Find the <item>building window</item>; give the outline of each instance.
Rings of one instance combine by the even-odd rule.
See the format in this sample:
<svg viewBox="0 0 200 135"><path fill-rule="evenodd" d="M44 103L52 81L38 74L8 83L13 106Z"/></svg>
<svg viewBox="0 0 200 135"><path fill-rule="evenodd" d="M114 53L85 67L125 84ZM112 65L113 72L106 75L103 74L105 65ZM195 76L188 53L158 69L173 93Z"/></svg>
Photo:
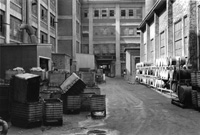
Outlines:
<svg viewBox="0 0 200 135"><path fill-rule="evenodd" d="M109 15L110 17L114 17L115 15L115 10L109 10Z"/></svg>
<svg viewBox="0 0 200 135"><path fill-rule="evenodd" d="M41 20L47 23L47 9L45 9L42 5L41 7Z"/></svg>
<svg viewBox="0 0 200 135"><path fill-rule="evenodd" d="M143 9L139 8L137 9L136 10L136 18L141 19L142 19L142 10Z"/></svg>
<svg viewBox="0 0 200 135"><path fill-rule="evenodd" d="M10 18L10 38L14 40L19 41L21 42L22 40L22 33L19 29L19 27L22 23L22 21L12 16Z"/></svg>
<svg viewBox="0 0 200 135"><path fill-rule="evenodd" d="M182 21L181 20L179 21L176 23L175 22L174 29L174 43L175 47L173 48L175 48L174 52L175 50L175 56L182 56L182 26L181 28Z"/></svg>
<svg viewBox="0 0 200 135"><path fill-rule="evenodd" d="M89 54L89 44L82 44L81 49L81 53L88 54Z"/></svg>
<svg viewBox="0 0 200 135"><path fill-rule="evenodd" d="M3 36L3 27L4 19L4 15L3 11L0 10L0 36Z"/></svg>
<svg viewBox="0 0 200 135"><path fill-rule="evenodd" d="M83 14L84 16L84 18L88 18L88 10L84 10Z"/></svg>
<svg viewBox="0 0 200 135"><path fill-rule="evenodd" d="M150 62L152 62L153 64L154 60L153 62L154 58L154 39L151 39L150 44Z"/></svg>
<svg viewBox="0 0 200 135"><path fill-rule="evenodd" d="M129 17L133 17L134 15L133 9L129 9L128 12Z"/></svg>
<svg viewBox="0 0 200 135"><path fill-rule="evenodd" d="M126 11L127 10L123 9L121 11L121 17L126 17Z"/></svg>
<svg viewBox="0 0 200 135"><path fill-rule="evenodd" d="M24 1L21 0L10 0L15 3L21 7L22 6L22 2Z"/></svg>
<svg viewBox="0 0 200 135"><path fill-rule="evenodd" d="M32 6L31 4L32 8L32 14L36 16L38 16L38 14L37 10L38 12L37 7L37 0L32 0Z"/></svg>
<svg viewBox="0 0 200 135"><path fill-rule="evenodd" d="M48 43L47 36L47 34L43 32L41 32L41 43Z"/></svg>
<svg viewBox="0 0 200 135"><path fill-rule="evenodd" d="M76 42L76 53L79 53L79 42Z"/></svg>
<svg viewBox="0 0 200 135"><path fill-rule="evenodd" d="M188 29L189 31L188 26L188 17L186 17L188 16L184 17L184 55L187 56L188 56L188 48L189 50L188 45Z"/></svg>
<svg viewBox="0 0 200 135"><path fill-rule="evenodd" d="M144 47L144 62L147 62L147 46L145 42Z"/></svg>
<svg viewBox="0 0 200 135"><path fill-rule="evenodd" d="M50 26L55 28L55 16L52 14L50 14Z"/></svg>
<svg viewBox="0 0 200 135"><path fill-rule="evenodd" d="M163 57L165 57L165 32L162 32L160 35L160 55L161 59Z"/></svg>
<svg viewBox="0 0 200 135"><path fill-rule="evenodd" d="M78 22L76 22L76 29L77 37L79 35L80 31L80 26Z"/></svg>
<svg viewBox="0 0 200 135"><path fill-rule="evenodd" d="M94 17L99 17L99 10L94 10Z"/></svg>
<svg viewBox="0 0 200 135"><path fill-rule="evenodd" d="M56 45L55 38L54 37L50 37L50 42L52 45L52 52L56 52Z"/></svg>
<svg viewBox="0 0 200 135"><path fill-rule="evenodd" d="M101 9L101 13L102 17L107 17L107 10L103 9L102 11Z"/></svg>

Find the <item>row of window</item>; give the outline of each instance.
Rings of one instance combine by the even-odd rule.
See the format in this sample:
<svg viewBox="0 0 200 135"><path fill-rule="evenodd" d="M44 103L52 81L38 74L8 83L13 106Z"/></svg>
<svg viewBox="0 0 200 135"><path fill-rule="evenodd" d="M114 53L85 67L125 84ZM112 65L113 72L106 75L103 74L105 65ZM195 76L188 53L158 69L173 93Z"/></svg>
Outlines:
<svg viewBox="0 0 200 135"><path fill-rule="evenodd" d="M46 8L41 5L41 20L46 23L47 23L48 19L48 14L47 16L48 13ZM55 27L55 17L51 12L50 14L50 25L51 27ZM38 12L37 8L37 5L32 5L32 11L33 15L37 16L37 10Z"/></svg>
<svg viewBox="0 0 200 135"><path fill-rule="evenodd" d="M142 17L142 9L140 8L133 8L129 9L122 9L120 10L120 14L121 18L137 18L141 19ZM111 18L115 17L115 9L110 9L104 8L106 9L94 9L93 12L93 17L96 18ZM84 18L88 18L88 13L89 13L87 9L86 8L83 12L83 14Z"/></svg>
<svg viewBox="0 0 200 135"><path fill-rule="evenodd" d="M187 16L182 19L184 20L179 20L178 22L174 23L174 51L174 56L188 56L188 18ZM166 57L166 36L166 31L164 31L160 33L160 48L159 46L160 57ZM153 62L154 54L155 50L154 49L154 39L151 39L150 44L150 49L151 47L150 54L152 56L148 56L148 58L153 58L149 61ZM144 53L145 59L147 62L147 47L145 42L144 47Z"/></svg>

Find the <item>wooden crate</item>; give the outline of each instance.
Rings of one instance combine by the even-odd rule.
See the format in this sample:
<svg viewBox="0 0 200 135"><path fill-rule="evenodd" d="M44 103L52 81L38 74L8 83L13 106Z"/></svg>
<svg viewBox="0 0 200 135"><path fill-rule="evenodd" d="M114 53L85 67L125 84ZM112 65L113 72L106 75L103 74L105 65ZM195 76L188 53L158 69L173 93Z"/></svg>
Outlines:
<svg viewBox="0 0 200 135"><path fill-rule="evenodd" d="M81 72L80 74L81 78L85 84L89 87L93 87L95 84L95 73L93 72Z"/></svg>
<svg viewBox="0 0 200 135"><path fill-rule="evenodd" d="M49 77L49 86L59 87L65 80L66 78L66 72L55 71L52 71L48 72L48 77L49 75L48 79Z"/></svg>
<svg viewBox="0 0 200 135"><path fill-rule="evenodd" d="M10 115L10 107L11 103L10 105L11 100L10 95L11 90L11 86L7 85L0 85L0 117L2 117L4 119L8 119Z"/></svg>
<svg viewBox="0 0 200 135"><path fill-rule="evenodd" d="M39 100L40 81L40 76L32 74L26 73L25 74L21 74L15 75L13 82L13 87L14 91L13 94L14 101L21 102L21 103L34 102L38 102Z"/></svg>
<svg viewBox="0 0 200 135"><path fill-rule="evenodd" d="M97 86L93 86L95 87L86 87L83 92L84 93L93 93L97 95L100 95L101 93L100 88Z"/></svg>
<svg viewBox="0 0 200 135"><path fill-rule="evenodd" d="M11 123L15 126L27 128L41 126L42 120L42 103L40 102L24 103L15 102L13 103L12 104L11 119Z"/></svg>
<svg viewBox="0 0 200 135"><path fill-rule="evenodd" d="M12 105L11 118L19 118L27 120L31 122L31 121L40 120L42 119L42 103L40 102L35 102L25 103L13 102Z"/></svg>
<svg viewBox="0 0 200 135"><path fill-rule="evenodd" d="M104 95L93 95L91 98L91 107L90 105L91 109L90 107L91 111L91 117L94 118L99 118L106 117L106 101L105 97L107 96ZM100 115L97 114L100 113Z"/></svg>
<svg viewBox="0 0 200 135"><path fill-rule="evenodd" d="M64 91L62 92L64 93L70 89L79 79L80 81L80 77L76 75L78 74L73 73L61 84L60 88Z"/></svg>
<svg viewBox="0 0 200 135"><path fill-rule="evenodd" d="M62 95L63 105L63 112L66 114L71 114L80 113L81 104L81 100L79 95L70 95L64 94Z"/></svg>
<svg viewBox="0 0 200 135"><path fill-rule="evenodd" d="M63 104L61 100L59 99L44 99L43 110L43 121L45 125L48 125L52 123L57 123L58 125L62 125L63 123Z"/></svg>
<svg viewBox="0 0 200 135"><path fill-rule="evenodd" d="M91 98L91 111L104 111L106 108L106 101L105 97L107 96L104 95L93 95Z"/></svg>
<svg viewBox="0 0 200 135"><path fill-rule="evenodd" d="M52 60L54 64L54 68L58 70L60 70L70 72L70 56L66 55L67 54L56 53L52 53Z"/></svg>
<svg viewBox="0 0 200 135"><path fill-rule="evenodd" d="M80 93L81 101L81 111L90 111L91 98L93 94L94 96L94 93L82 93L81 95Z"/></svg>

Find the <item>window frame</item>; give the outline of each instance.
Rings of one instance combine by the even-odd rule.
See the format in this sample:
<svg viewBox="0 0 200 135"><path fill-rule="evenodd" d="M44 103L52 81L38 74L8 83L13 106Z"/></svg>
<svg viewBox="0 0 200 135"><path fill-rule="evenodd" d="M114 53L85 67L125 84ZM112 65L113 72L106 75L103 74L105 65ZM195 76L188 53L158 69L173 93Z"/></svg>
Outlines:
<svg viewBox="0 0 200 135"><path fill-rule="evenodd" d="M127 17L126 12L127 12L126 9L121 9L120 12L120 17L122 18L126 18ZM124 13L121 12L125 11L124 12ZM122 15L123 14L125 15Z"/></svg>
<svg viewBox="0 0 200 135"><path fill-rule="evenodd" d="M182 24L182 19L180 19L174 23L174 54L175 56L179 56L179 53L181 53L180 56L182 56L182 48L183 50L182 45L182 39L183 41L182 35L183 37L182 32L183 31ZM181 28L179 29L177 31L177 28ZM180 52L178 52L179 49ZM180 44L179 46L177 45ZM181 35L178 35L179 34Z"/></svg>
<svg viewBox="0 0 200 135"><path fill-rule="evenodd" d="M100 13L99 9L94 9L93 14L94 12L94 16L92 17L96 18L99 18L100 17ZM98 12L98 13L97 14L97 12ZM96 15L97 15L97 16L96 17Z"/></svg>
<svg viewBox="0 0 200 135"><path fill-rule="evenodd" d="M166 46L165 42L166 38L165 40L165 33L166 35L165 31L162 31L160 34L160 45L159 49L160 55L159 53L160 57L165 57L166 53ZM164 51L161 51L162 50ZM163 52L165 53L162 53Z"/></svg>
<svg viewBox="0 0 200 135"><path fill-rule="evenodd" d="M4 25L3 27L5 14L4 12L0 10L0 17L1 15L0 19L0 23L1 21L0 26L0 36L4 36Z"/></svg>

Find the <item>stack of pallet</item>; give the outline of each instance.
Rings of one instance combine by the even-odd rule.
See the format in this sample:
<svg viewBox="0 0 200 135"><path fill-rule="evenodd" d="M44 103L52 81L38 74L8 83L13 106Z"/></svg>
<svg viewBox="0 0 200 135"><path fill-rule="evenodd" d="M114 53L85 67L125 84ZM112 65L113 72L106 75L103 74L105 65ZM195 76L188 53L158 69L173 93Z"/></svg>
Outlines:
<svg viewBox="0 0 200 135"><path fill-rule="evenodd" d="M40 126L42 123L42 104L43 103L39 102L39 94L40 80L40 76L27 73L23 74L21 74L15 75L15 76L13 80L13 88L12 99L11 118L11 123L15 126L23 127L27 128L36 126Z"/></svg>

